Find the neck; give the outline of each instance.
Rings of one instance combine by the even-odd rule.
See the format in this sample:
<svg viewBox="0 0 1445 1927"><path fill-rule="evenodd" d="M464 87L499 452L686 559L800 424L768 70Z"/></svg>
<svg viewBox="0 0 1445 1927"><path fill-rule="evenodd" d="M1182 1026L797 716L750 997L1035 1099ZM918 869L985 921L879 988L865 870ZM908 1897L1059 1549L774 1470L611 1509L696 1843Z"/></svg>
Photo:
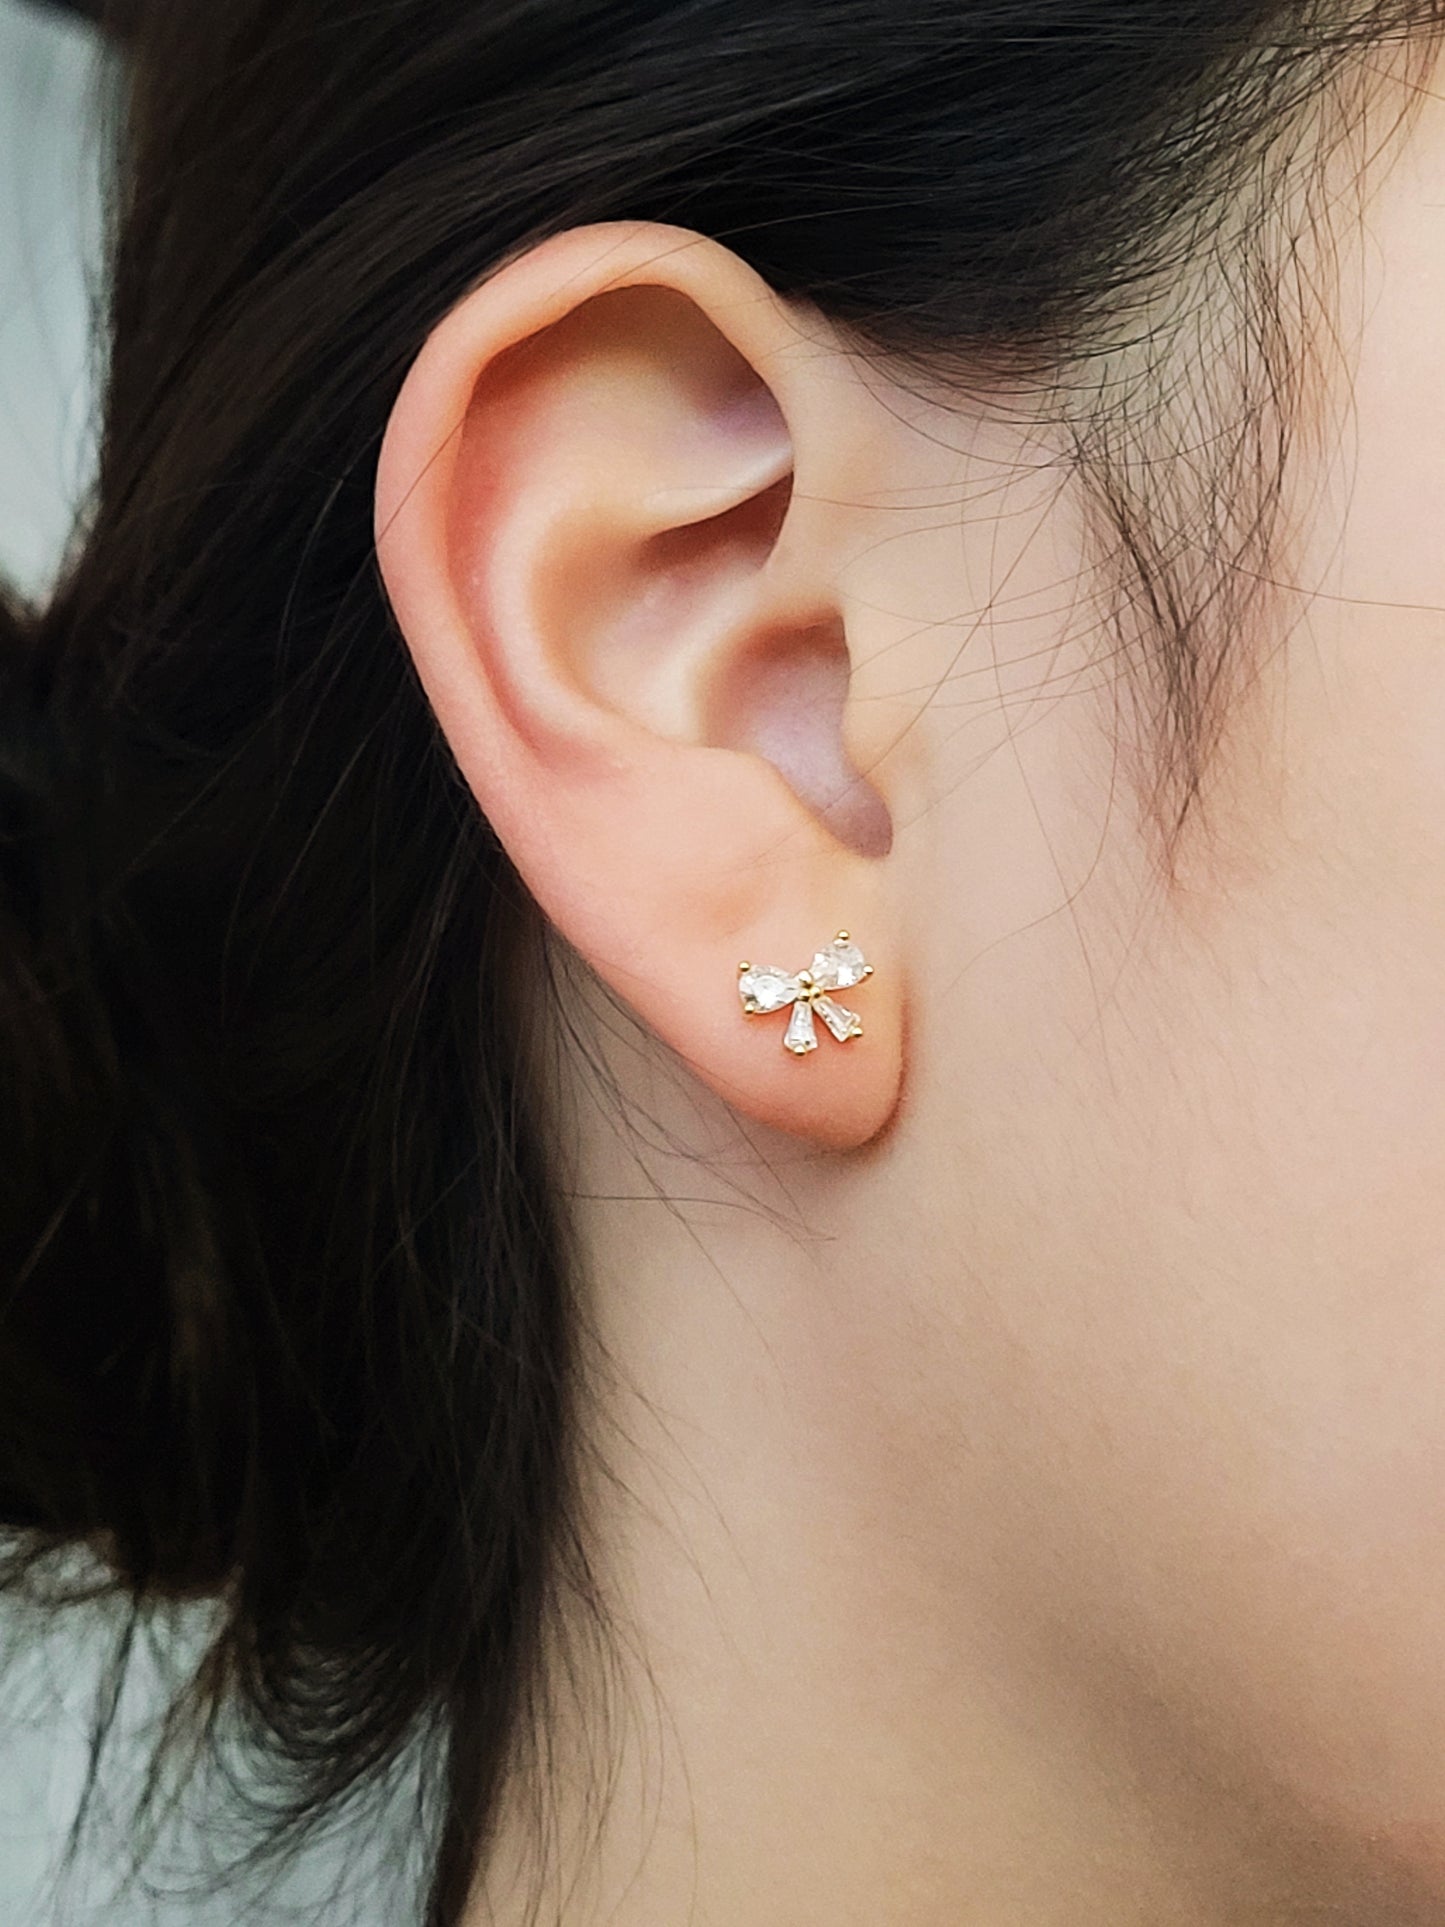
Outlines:
<svg viewBox="0 0 1445 1927"><path fill-rule="evenodd" d="M825 1171L799 1152L770 1195L745 1199L708 1165L678 1162L667 1204L600 1153L582 1186L596 1361L589 1374L583 1507L607 1633L579 1612L570 1616L564 1671L576 1690L553 1695L540 1796L551 1818L539 1875L534 1785L504 1820L476 1923L530 1920L520 1895L541 1893L537 1919L644 1927L695 1919L748 1927L906 1919L912 1927L1116 1927L1294 1922L1285 1879L1249 1837L1257 1827L1160 1736L1148 1695L1101 1663L1061 1664L1057 1600L1020 1583L1005 1537L1020 1534L1016 1504L961 1359L951 1414L918 1390L908 1362L933 1344L921 1282L889 1273L887 1224L851 1225L840 1193ZM937 1345L958 1346L956 1313L937 1327Z"/></svg>

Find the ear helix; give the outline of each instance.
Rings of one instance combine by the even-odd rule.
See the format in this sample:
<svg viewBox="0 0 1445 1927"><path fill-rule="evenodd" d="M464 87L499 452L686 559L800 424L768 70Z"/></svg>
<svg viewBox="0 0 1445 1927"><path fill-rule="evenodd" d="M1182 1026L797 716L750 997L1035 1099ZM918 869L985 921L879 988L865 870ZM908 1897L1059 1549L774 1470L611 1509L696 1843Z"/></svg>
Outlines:
<svg viewBox="0 0 1445 1927"><path fill-rule="evenodd" d="M771 1015L791 1006L790 1017L782 1038L783 1046L799 1059L818 1049L815 1013L841 1045L863 1036L862 1017L834 1000L830 993L859 985L875 973L847 929L840 929L829 944L815 953L809 967L793 974L773 965L758 967L745 960L738 967L738 990L745 1016Z"/></svg>

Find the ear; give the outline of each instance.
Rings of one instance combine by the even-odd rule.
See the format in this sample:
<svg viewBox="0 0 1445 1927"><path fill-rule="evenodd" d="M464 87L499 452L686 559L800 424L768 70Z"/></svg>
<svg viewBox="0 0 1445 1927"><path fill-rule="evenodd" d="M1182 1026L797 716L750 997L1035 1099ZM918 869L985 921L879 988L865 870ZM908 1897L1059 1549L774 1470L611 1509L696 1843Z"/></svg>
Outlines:
<svg viewBox="0 0 1445 1927"><path fill-rule="evenodd" d="M464 298L430 335L394 403L377 479L377 551L388 596L461 772L543 912L599 977L714 1090L749 1117L837 1148L866 1143L894 1113L902 1076L905 967L889 906L891 825L887 800L860 771L873 752L853 702L841 580L865 431L847 355L724 247L685 231L635 223L573 229L511 259ZM739 972L743 961L797 978L824 951L839 998L770 1008L794 986ZM865 984L851 956L827 948L843 927L873 968ZM840 1043L830 1033L839 1003L857 1014L863 1032Z"/></svg>

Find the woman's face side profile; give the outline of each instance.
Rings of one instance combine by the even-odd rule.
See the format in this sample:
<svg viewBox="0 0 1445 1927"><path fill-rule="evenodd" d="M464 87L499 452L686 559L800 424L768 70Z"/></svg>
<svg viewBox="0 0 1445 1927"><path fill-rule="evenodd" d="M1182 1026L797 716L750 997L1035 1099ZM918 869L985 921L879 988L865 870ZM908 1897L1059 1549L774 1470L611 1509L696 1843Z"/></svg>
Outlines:
<svg viewBox="0 0 1445 1927"><path fill-rule="evenodd" d="M1260 1815L1297 1809L1302 1850L1333 1833L1364 1858L1398 1856L1445 1905L1445 1398L1445 1018L1440 995L1445 949L1445 562L1434 524L1445 486L1445 391L1439 377L1445 267L1445 108L1434 95L1340 255L1342 328L1322 455L1301 451L1287 507L1298 543L1275 567L1300 593L1272 593L1246 642L1252 678L1232 700L1203 804L1209 830L1189 844L1172 887L1151 889L1106 729L1080 730L1092 703L1051 652L1048 537L1034 548L1019 624L996 625L1007 714L965 673L920 724L936 741L940 780L920 879L933 994L919 1003L923 1086L911 1117L919 1188L879 1223L874 1272L907 1239L906 1317L884 1327L897 1372L915 1374L924 1458L946 1437L968 1468L965 1507L918 1534L977 1572L986 1545L1000 1617L1134 1721L1210 1773L1222 1764Z"/></svg>
<svg viewBox="0 0 1445 1927"><path fill-rule="evenodd" d="M909 941L927 956L915 1017L916 1077L887 1175L828 1255L819 1330L859 1399L879 1398L879 1487L908 1504L908 1543L943 1586L963 1572L969 1627L1031 1661L1091 1723L1105 1706L1124 1758L1153 1760L1180 1798L1228 1785L1276 1844L1294 1834L1306 1879L1349 1909L1350 1866L1388 1868L1371 1920L1418 1880L1426 1909L1445 1906L1445 893L1445 558L1437 523L1445 491L1445 105L1432 94L1370 196L1359 232L1348 189L1337 199L1341 338L1322 363L1331 431L1296 457L1277 577L1239 639L1248 661L1173 882L1156 880L1116 751L1115 692L1061 622L1075 578L1058 502L962 540L939 518L860 556L856 592L914 640L975 579L997 596L920 718L930 779L925 809L899 829L915 878Z"/></svg>
<svg viewBox="0 0 1445 1927"><path fill-rule="evenodd" d="M783 1892L768 1795L736 1729L742 1705L760 1758L809 1757L821 1842L870 1745L880 1748L876 1793L923 1893L928 1842L971 1831L980 1921L1159 1919L1193 1880L1190 1919L1417 1920L1445 1906L1445 592L1445 101L1431 93L1359 195L1353 150L1331 209L1336 328L1285 487L1275 574L1230 640L1239 674L1198 805L1167 881L1127 744L1138 720L1106 641L1084 491L1037 432L812 352L849 393L816 413L868 425L825 538L852 660L849 742L894 819L875 925L909 987L898 1114L863 1147L825 1157L765 1126L733 1138L692 1091L619 1049L612 1066L630 1102L662 1128L621 1134L584 1100L577 1207L592 1260L594 1324L620 1378L594 1422L627 1492L598 1499L603 1562L654 1638L651 1667L695 1775L687 1839L728 1920ZM1057 1812L1070 1805L1112 1890L1049 1911L1027 1882L994 1892L980 1867L1065 1865ZM761 1650L720 1639L720 1623L766 1627ZM754 1844L750 1873L724 1873L739 1827Z"/></svg>
<svg viewBox="0 0 1445 1927"><path fill-rule="evenodd" d="M920 839L919 926L932 991L918 1005L920 1088L906 1124L916 1175L879 1214L856 1280L897 1279L903 1305L859 1369L913 1380L919 1431L886 1443L918 1456L918 1542L991 1577L987 1611L1119 1719L1238 1791L1267 1826L1294 1815L1304 1856L1332 1837L1363 1862L1397 1856L1437 1909L1445 1902L1445 1397L1445 890L1445 557L1435 524L1444 495L1445 106L1429 98L1352 240L1349 192L1339 200L1342 341L1324 364L1335 434L1299 457L1288 505L1298 544L1276 570L1301 593L1267 592L1202 804L1209 830L1188 842L1173 886L1153 888L1113 749L1111 702L1057 653L1057 610L1069 584L1042 524L992 636L1007 702L967 665L924 717L940 777ZM944 584L949 540L921 534L918 578ZM944 1442L968 1469L962 1494L925 1475Z"/></svg>
<svg viewBox="0 0 1445 1927"><path fill-rule="evenodd" d="M132 7L102 455L92 515L46 608L0 607L0 964L13 1154L0 1164L0 1591L65 1549L98 1550L136 1610L207 1597L221 1608L193 1707L254 1737L273 1852L422 1749L431 1927L1438 1927L1445 1914L1445 92L1437 0L827 4L355 9L341 0L236 0L220 31L174 0ZM799 1013L748 1008L755 969L800 974L843 928L868 958L810 1052L784 1048Z"/></svg>

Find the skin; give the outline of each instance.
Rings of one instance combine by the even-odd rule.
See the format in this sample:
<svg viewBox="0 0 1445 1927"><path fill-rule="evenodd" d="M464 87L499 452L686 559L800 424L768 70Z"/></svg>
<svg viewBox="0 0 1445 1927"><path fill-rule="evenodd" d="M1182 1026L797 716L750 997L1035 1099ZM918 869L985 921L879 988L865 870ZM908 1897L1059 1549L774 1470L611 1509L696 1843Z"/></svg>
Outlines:
<svg viewBox="0 0 1445 1927"><path fill-rule="evenodd" d="M538 1850L521 1766L473 1918L518 1921L535 1887L543 1920L736 1927L1116 1927L1309 1922L1408 1927L1445 1917L1445 559L1445 101L1431 96L1338 219L1336 349L1285 492L1288 565L1259 608L1198 815L1169 872L1138 780L1080 484L1014 409L895 382L709 241L647 225L575 230L505 265L438 326L398 401L378 478L378 546L392 603L463 772L576 961L571 1018L588 1047L543 1055L583 1263L588 1368L579 1414L581 1513L613 1627L609 1659L563 1600L545 1730L553 1827ZM744 1018L733 985L741 956L796 968L843 922L878 966L852 997L867 1033L799 1062L780 1050L781 1019Z"/></svg>

